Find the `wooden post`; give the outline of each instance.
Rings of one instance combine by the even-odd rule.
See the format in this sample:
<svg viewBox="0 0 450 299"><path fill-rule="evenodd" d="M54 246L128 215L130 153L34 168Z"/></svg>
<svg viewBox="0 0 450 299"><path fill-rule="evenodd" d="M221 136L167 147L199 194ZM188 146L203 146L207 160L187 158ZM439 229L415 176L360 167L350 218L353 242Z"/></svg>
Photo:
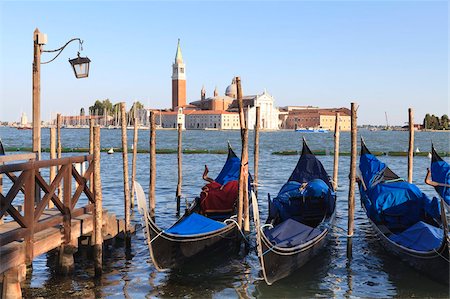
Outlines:
<svg viewBox="0 0 450 299"><path fill-rule="evenodd" d="M58 113L57 116L57 120L56 124L57 128L57 158L60 159L61 157L62 148L61 141L61 114ZM61 184L59 184L58 189L58 196L61 201L62 195L62 189ZM58 173L61 167L62 166L58 166Z"/></svg>
<svg viewBox="0 0 450 299"><path fill-rule="evenodd" d="M150 171L149 194L149 201L150 213L150 217L155 218L155 195L156 173L156 130L155 115L153 110L150 113Z"/></svg>
<svg viewBox="0 0 450 299"><path fill-rule="evenodd" d="M340 113L338 112L337 111L335 121L334 142L334 157L333 178L333 186L335 191L337 190L338 186L338 176L339 156L339 143L340 133Z"/></svg>
<svg viewBox="0 0 450 299"><path fill-rule="evenodd" d="M134 204L135 200L134 199L135 194L134 194L136 175L136 169L137 157L138 137L138 119L135 115L134 120L134 125L133 146L132 167L131 189L130 199L130 206L131 212L133 212Z"/></svg>
<svg viewBox="0 0 450 299"><path fill-rule="evenodd" d="M249 216L248 193L248 129L243 110L243 102L242 95L241 82L240 77L236 77L237 93L239 108L239 114L241 133L242 146L241 157L241 163L239 180L238 207L238 222L240 226L245 232L249 232Z"/></svg>
<svg viewBox="0 0 450 299"><path fill-rule="evenodd" d="M254 191L257 199L258 191L258 180L259 160L259 139L260 119L260 106L256 107L256 117L254 133L255 134L254 139Z"/></svg>
<svg viewBox="0 0 450 299"><path fill-rule="evenodd" d="M409 107L408 111L409 117L409 139L408 160L408 182L412 184L413 176L413 164L414 144L414 126L413 109Z"/></svg>
<svg viewBox="0 0 450 299"><path fill-rule="evenodd" d="M179 216L180 214L180 208L181 202L180 204L181 199L182 179L182 124L178 122L178 149L177 153L178 169L178 180L176 193L177 205L177 211L176 215Z"/></svg>
<svg viewBox="0 0 450 299"><path fill-rule="evenodd" d="M102 215L102 192L100 164L100 127L96 126L93 130L93 138L94 140L93 145L94 149L93 153L94 157L93 159L94 167L94 181L93 186L95 199L94 210L94 261L95 275L99 277L102 273L102 245L103 241L102 230L102 222L103 224Z"/></svg>
<svg viewBox="0 0 450 299"><path fill-rule="evenodd" d="M89 154L92 155L94 154L94 121L91 117L89 120ZM91 193L94 193L94 174L92 173L90 177L90 183L89 185Z"/></svg>
<svg viewBox="0 0 450 299"><path fill-rule="evenodd" d="M123 169L124 195L125 225L125 232L124 232L126 247L129 248L131 247L130 230L130 199L129 197L130 193L129 184L128 161L127 135L126 107L124 102L120 103L121 118L122 140L122 147Z"/></svg>
<svg viewBox="0 0 450 299"><path fill-rule="evenodd" d="M56 159L56 128L54 127L50 127L50 159ZM51 166L50 168L49 181L49 185L52 183L56 175L56 166ZM48 204L48 207L49 209L54 207L54 205L52 201L50 200Z"/></svg>
<svg viewBox="0 0 450 299"><path fill-rule="evenodd" d="M10 299L17 298L22 298L21 286L21 282L26 279L26 267L25 263L20 265L12 268L1 274L3 277L3 282L2 280L3 287L0 298Z"/></svg>
<svg viewBox="0 0 450 299"><path fill-rule="evenodd" d="M357 117L356 113L357 111L356 107L356 103L351 103L351 150L350 169L350 173L349 177L350 181L349 183L348 206L348 233L347 238L349 242L347 244L347 257L350 258L352 257L352 245L351 240L353 235L354 225L355 194L356 172L357 145Z"/></svg>
<svg viewBox="0 0 450 299"><path fill-rule="evenodd" d="M41 131L40 108L40 79L41 57L41 47L42 47L39 43L38 38L40 31L36 28L33 35L34 54L33 58L32 71L32 151L37 154L37 159L40 160L41 158Z"/></svg>
<svg viewBox="0 0 450 299"><path fill-rule="evenodd" d="M34 218L35 196L36 189L35 178L35 171L37 171L33 168L27 171L27 176L25 186L24 211L24 217L27 224L28 233L26 237L25 236L26 252L25 261L27 266L31 265L33 259L34 253L33 254L34 248Z"/></svg>

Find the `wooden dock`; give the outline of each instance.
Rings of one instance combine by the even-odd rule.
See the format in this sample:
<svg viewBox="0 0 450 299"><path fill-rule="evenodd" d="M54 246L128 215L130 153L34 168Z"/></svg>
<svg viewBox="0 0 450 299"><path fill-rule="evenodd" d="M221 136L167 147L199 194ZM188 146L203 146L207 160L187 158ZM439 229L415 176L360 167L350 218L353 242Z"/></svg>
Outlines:
<svg viewBox="0 0 450 299"><path fill-rule="evenodd" d="M16 298L21 297L20 282L25 279L26 267L30 265L34 258L57 248L59 249L58 271L63 274L69 273L73 267L73 254L76 250L81 236L93 245L94 228L96 219L102 219L102 240L113 238L125 230L124 221L116 219L115 215L95 206L95 195L101 190L95 190L94 177L94 164L99 162L93 161L94 155L79 156L37 161L34 154L0 156L0 282L2 286L2 298ZM42 175L46 170L53 167L57 169L55 178L47 178ZM3 190L4 185L1 181L1 177L11 181L9 190ZM82 163L87 165L85 172L78 171L76 165ZM53 204L54 208L48 208L51 201ZM24 209L17 209L18 205ZM93 217L97 214L101 217Z"/></svg>

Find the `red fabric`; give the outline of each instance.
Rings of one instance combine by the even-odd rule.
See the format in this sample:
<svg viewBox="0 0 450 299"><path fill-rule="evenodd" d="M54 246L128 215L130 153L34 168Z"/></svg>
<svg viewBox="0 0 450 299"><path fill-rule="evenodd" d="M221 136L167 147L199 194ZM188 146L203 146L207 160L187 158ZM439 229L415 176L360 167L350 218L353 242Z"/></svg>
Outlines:
<svg viewBox="0 0 450 299"><path fill-rule="evenodd" d="M227 182L224 186L223 186L216 182L209 183L203 187L200 196L200 201L201 211L205 213L210 212L230 212L234 207L235 202L238 196L238 180Z"/></svg>

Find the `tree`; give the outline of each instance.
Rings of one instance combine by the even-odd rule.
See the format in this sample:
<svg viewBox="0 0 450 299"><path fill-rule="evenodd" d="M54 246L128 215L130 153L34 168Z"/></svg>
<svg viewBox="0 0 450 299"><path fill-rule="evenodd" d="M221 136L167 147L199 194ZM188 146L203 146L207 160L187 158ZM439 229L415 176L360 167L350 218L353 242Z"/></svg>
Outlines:
<svg viewBox="0 0 450 299"><path fill-rule="evenodd" d="M82 108L80 110L80 116L85 116L85 110L86 109Z"/></svg>
<svg viewBox="0 0 450 299"><path fill-rule="evenodd" d="M111 115L113 114L113 106L109 99L106 99L102 101L98 100L95 101L94 105L89 107L89 111L90 115L102 115L102 116L106 114Z"/></svg>
<svg viewBox="0 0 450 299"><path fill-rule="evenodd" d="M136 111L136 117L140 116L139 115L139 111L143 109L144 109L144 105L138 101L135 101L130 109L129 113L128 113L130 120L131 123L134 124L135 113Z"/></svg>
<svg viewBox="0 0 450 299"><path fill-rule="evenodd" d="M444 114L443 116L442 114L441 121L441 128L445 130L448 130L449 128L449 119L448 115Z"/></svg>

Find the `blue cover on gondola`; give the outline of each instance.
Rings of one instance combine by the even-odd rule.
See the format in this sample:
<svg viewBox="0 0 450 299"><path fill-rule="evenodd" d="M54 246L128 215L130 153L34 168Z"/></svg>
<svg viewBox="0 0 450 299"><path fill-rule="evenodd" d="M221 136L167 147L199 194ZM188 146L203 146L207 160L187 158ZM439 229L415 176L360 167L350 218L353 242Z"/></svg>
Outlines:
<svg viewBox="0 0 450 299"><path fill-rule="evenodd" d="M431 177L433 181L444 184L450 185L450 165L440 157L434 149L432 149L433 155L432 154L431 173ZM444 199L446 203L450 205L450 187L444 186L437 186L435 188L439 195Z"/></svg>
<svg viewBox="0 0 450 299"><path fill-rule="evenodd" d="M165 231L168 233L180 235L192 235L211 232L222 228L226 226L224 223L213 220L196 213L193 213L184 218L184 219L167 230Z"/></svg>
<svg viewBox="0 0 450 299"><path fill-rule="evenodd" d="M237 156L233 156L228 158L224 166L219 174L215 180L217 182L222 185L223 185L230 181L237 180L239 179L240 165L240 160Z"/></svg>
<svg viewBox="0 0 450 299"><path fill-rule="evenodd" d="M292 219L288 219L275 227L271 229L266 230L264 233L270 241L280 247L293 247L307 242L318 236L322 232L317 229L303 224Z"/></svg>
<svg viewBox="0 0 450 299"><path fill-rule="evenodd" d="M441 245L443 236L443 230L439 228L433 226L421 221L420 221L415 224L406 230L399 234L392 234L389 239L405 247L419 251L430 251L437 248Z"/></svg>

